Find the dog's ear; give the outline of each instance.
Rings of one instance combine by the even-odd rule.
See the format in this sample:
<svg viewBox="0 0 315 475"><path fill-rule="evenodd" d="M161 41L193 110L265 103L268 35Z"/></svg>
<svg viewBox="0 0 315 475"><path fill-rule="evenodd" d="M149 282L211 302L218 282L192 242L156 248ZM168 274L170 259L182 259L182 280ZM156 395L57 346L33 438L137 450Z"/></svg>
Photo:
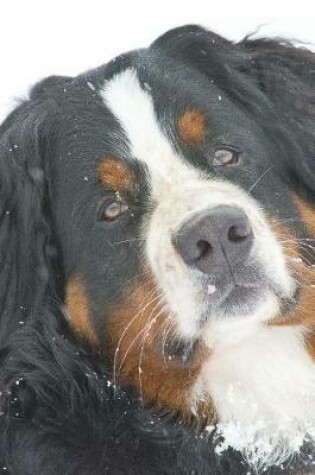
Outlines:
<svg viewBox="0 0 315 475"><path fill-rule="evenodd" d="M157 39L151 46L152 49L162 51L167 56L179 59L184 63L190 65L208 77L217 84L224 88L229 78L227 72L232 69L237 70L242 64L244 55L236 54L236 46L230 41L211 31L209 31L197 25L188 25L176 28L169 31Z"/></svg>
<svg viewBox="0 0 315 475"><path fill-rule="evenodd" d="M312 51L283 41L262 39L255 40L246 38L240 45L245 51L250 60L250 68L246 71L271 102L275 112L274 117L275 131L279 125L286 134L279 136L278 141L282 140L288 144L283 154L286 169L290 170L296 185L301 191L306 187L310 192L308 196L314 200L315 182L315 55ZM269 126L271 132L272 122Z"/></svg>
<svg viewBox="0 0 315 475"><path fill-rule="evenodd" d="M233 43L214 33L194 25L173 29L154 42L152 48L162 49L164 54L175 57L197 69L205 75L233 101L262 126L276 144L284 161L284 169L289 171L297 186L307 187L312 194L315 190L315 54L308 50L277 39L256 39L246 38L238 43Z"/></svg>
<svg viewBox="0 0 315 475"><path fill-rule="evenodd" d="M50 78L37 85L30 94L30 99L21 104L6 120L0 128L0 320L0 348L12 331L20 325L24 325L25 321L42 301L50 284L49 267L55 251L53 247L50 226L48 191L49 175L49 163L48 154L50 135L50 116L53 112L52 101L48 99L48 88L55 88L63 78Z"/></svg>

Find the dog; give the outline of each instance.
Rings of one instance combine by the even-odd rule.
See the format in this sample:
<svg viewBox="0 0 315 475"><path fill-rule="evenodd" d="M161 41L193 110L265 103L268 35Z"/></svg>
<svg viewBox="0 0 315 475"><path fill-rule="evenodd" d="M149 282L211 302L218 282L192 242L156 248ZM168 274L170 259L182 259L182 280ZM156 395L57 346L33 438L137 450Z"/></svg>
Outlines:
<svg viewBox="0 0 315 475"><path fill-rule="evenodd" d="M11 475L178 474L312 473L315 427L315 282L314 275L315 193L315 56L311 51L282 40L246 38L236 44L198 26L188 25L167 32L149 47L124 54L105 65L75 77L48 77L33 87L28 97L7 118L0 128L0 360L0 471Z"/></svg>

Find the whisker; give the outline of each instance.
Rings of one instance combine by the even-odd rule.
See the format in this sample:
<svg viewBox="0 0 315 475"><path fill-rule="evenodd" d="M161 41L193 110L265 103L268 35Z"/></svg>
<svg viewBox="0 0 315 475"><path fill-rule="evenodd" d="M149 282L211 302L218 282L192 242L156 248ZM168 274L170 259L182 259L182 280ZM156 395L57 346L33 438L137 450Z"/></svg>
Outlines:
<svg viewBox="0 0 315 475"><path fill-rule="evenodd" d="M147 322L146 324L136 336L131 343L127 349L120 363L120 365L118 369L117 375L119 375L124 363L125 362L130 350L131 350L132 346L136 343L139 338L145 331L148 323L153 313L160 304L162 302L158 302L158 303L154 308L149 316L146 321Z"/></svg>
<svg viewBox="0 0 315 475"><path fill-rule="evenodd" d="M281 224L289 222L302 222L302 219L297 217L298 218L288 218L283 220L273 219L273 221L277 224Z"/></svg>
<svg viewBox="0 0 315 475"><path fill-rule="evenodd" d="M143 357L144 353L145 341L149 333L152 326L156 321L163 313L165 311L165 307L164 304L162 308L155 317L151 319L149 323L146 326L146 331L142 339L141 349L140 351L138 368L139 382L139 387L141 400L143 400L142 379L141 380L142 367Z"/></svg>
<svg viewBox="0 0 315 475"><path fill-rule="evenodd" d="M272 165L267 169L266 169L254 183L247 191L249 193L253 191L253 190L258 184L267 173L272 170L273 167L274 169L274 165Z"/></svg>
<svg viewBox="0 0 315 475"><path fill-rule="evenodd" d="M113 246L115 246L121 244L127 243L130 242L144 242L147 240L143 238L135 238L133 239L117 241L113 243L112 242Z"/></svg>
<svg viewBox="0 0 315 475"><path fill-rule="evenodd" d="M170 316L168 318L169 321L167 322L169 325L170 326L165 325L165 330L167 327L167 332L165 332L163 333L162 346L162 352L163 356L164 364L166 364L165 355L165 346L167 342L169 336L174 327L176 327L176 324L175 319Z"/></svg>
<svg viewBox="0 0 315 475"><path fill-rule="evenodd" d="M130 321L122 333L117 344L114 355L113 372L113 383L116 384L116 371L117 361L118 355L122 341L129 329L133 323L142 313L145 309L160 297L160 293L159 295L158 289L154 289L151 293L149 297L154 297L143 307L142 307ZM158 293L156 296L157 291Z"/></svg>
<svg viewBox="0 0 315 475"><path fill-rule="evenodd" d="M172 329L176 324L175 319L170 315L168 315L163 325L162 345L162 354L164 363L166 366L165 351L165 347L167 340L168 336L170 333Z"/></svg>

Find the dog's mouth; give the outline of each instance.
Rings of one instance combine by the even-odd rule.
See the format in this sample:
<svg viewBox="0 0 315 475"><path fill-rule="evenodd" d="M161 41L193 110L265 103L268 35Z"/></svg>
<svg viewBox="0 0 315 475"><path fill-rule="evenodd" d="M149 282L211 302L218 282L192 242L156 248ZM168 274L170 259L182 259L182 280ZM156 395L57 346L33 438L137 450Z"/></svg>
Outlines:
<svg viewBox="0 0 315 475"><path fill-rule="evenodd" d="M281 288L268 278L260 267L256 265L244 265L230 272L202 279L202 291L204 295L205 302L205 306L201 320L201 325L214 318L235 318L239 316L246 316L255 313L257 307L261 305L267 294L272 294L280 301L286 298Z"/></svg>
<svg viewBox="0 0 315 475"><path fill-rule="evenodd" d="M206 310L203 310L199 322L199 326L192 338L182 337L178 334L172 334L156 342L156 351L162 353L165 364L169 365L173 364L188 368L194 366L199 354L206 349L207 345L204 340L204 333L207 333L209 325L211 326L211 319L215 318L218 321L232 322L241 316L250 319L258 306L264 305L265 297L268 292L273 294L279 303L279 313L290 315L299 301L300 291L300 287L297 286L292 296L284 296L281 289L266 280L259 283L249 282L248 284L244 283L230 282L224 290L212 283L204 283L205 292L208 300Z"/></svg>
<svg viewBox="0 0 315 475"><path fill-rule="evenodd" d="M280 314L290 315L299 300L300 289L298 285L294 286L289 293L284 290L281 285L268 278L261 267L252 265L242 267L233 273L227 273L213 277L205 276L199 282L199 293L196 299L196 307L200 306L200 313L196 323L195 331L189 337L181 335L180 330L163 341L163 345L158 344L158 351L162 351L164 360L187 366L192 365L197 351L204 343L204 335L209 333L214 324L223 323L227 325L238 320L250 322L255 319L265 324Z"/></svg>
<svg viewBox="0 0 315 475"><path fill-rule="evenodd" d="M164 360L170 364L173 362L181 365L187 367L191 366L194 362L195 356L200 347L201 343L200 339L181 339L178 337L170 336L167 340L163 342L162 348L159 348L159 351L162 351Z"/></svg>

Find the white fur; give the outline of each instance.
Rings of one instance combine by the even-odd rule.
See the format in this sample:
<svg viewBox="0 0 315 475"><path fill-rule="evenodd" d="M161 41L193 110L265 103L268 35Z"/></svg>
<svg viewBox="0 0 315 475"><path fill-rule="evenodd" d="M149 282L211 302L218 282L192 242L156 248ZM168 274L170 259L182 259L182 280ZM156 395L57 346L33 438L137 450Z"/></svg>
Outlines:
<svg viewBox="0 0 315 475"><path fill-rule="evenodd" d="M212 353L202 370L192 393L192 407L209 392L213 398L219 419L219 430L224 437L223 449L230 445L244 453L252 464L258 466L280 463L299 450L305 437L315 437L315 364L304 347L305 328L301 327L267 327L258 322L249 325L247 320L224 328L215 324L210 330L217 335L216 343L211 343Z"/></svg>

